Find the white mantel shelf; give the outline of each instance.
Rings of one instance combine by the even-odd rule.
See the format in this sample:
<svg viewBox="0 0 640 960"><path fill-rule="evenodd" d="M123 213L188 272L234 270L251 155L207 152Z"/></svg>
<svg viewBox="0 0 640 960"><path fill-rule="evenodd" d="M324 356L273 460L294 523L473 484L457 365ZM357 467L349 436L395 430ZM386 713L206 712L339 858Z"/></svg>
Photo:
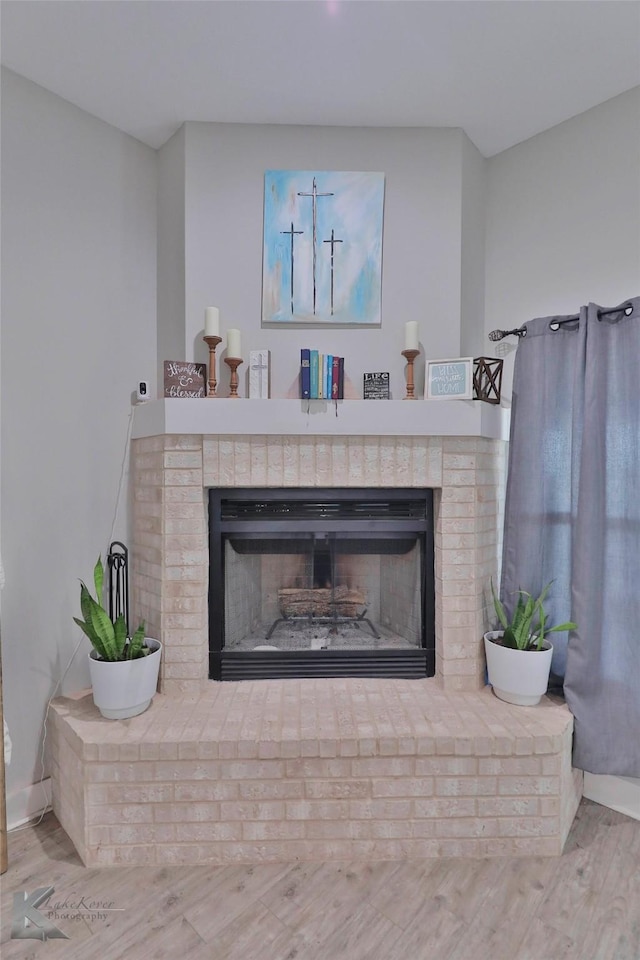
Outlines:
<svg viewBox="0 0 640 960"><path fill-rule="evenodd" d="M336 414L335 403L320 400L310 401L284 399L260 400L218 398L204 399L166 399L140 403L135 410L132 434L133 439L169 434L229 435L396 436L481 437L508 441L510 409L480 401L466 400L445 401L435 400L396 401L392 400L352 400L338 401Z"/></svg>

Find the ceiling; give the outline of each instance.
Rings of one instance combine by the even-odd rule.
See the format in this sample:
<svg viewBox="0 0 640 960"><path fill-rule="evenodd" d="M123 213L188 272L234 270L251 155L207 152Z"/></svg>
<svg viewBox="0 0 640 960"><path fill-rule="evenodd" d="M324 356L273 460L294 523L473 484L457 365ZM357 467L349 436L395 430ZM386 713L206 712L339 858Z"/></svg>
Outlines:
<svg viewBox="0 0 640 960"><path fill-rule="evenodd" d="M483 154L488 157L640 84L640 3L635 0L502 0L428 2L421 0L170 0L3 0L0 8L2 62L7 67L153 147L159 148L185 120L250 123L373 126L462 127Z"/></svg>

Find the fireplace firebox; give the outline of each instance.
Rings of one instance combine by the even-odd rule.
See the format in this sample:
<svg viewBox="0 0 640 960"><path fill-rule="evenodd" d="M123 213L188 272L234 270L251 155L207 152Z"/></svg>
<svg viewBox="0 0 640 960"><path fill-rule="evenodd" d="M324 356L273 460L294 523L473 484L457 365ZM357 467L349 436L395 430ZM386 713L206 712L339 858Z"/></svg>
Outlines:
<svg viewBox="0 0 640 960"><path fill-rule="evenodd" d="M215 680L230 680L293 677L365 676L411 678L430 676L435 672L433 495L430 489L313 488L295 489L253 488L209 489L209 676Z"/></svg>

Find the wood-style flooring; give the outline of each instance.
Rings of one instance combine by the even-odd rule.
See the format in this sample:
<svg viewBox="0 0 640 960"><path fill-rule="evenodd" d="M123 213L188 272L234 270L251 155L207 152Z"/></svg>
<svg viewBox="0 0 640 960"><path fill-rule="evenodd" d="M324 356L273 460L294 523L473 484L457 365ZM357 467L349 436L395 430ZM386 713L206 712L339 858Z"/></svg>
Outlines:
<svg viewBox="0 0 640 960"><path fill-rule="evenodd" d="M3 960L121 960L421 960L640 960L640 822L583 799L562 857L470 860L448 859L416 862L257 864L253 866L125 867L85 868L53 815L47 815L40 824L9 833L9 870L2 878L2 926L0 950ZM60 903L56 924L70 939L47 941L11 939L13 894L54 886L49 904Z"/></svg>

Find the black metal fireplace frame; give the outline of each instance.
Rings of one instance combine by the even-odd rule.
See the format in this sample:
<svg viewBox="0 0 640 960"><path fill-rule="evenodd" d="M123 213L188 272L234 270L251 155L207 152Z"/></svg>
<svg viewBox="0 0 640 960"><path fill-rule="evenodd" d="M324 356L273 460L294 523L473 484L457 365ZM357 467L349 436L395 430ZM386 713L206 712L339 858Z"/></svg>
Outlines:
<svg viewBox="0 0 640 960"><path fill-rule="evenodd" d="M365 677L423 678L435 674L435 609L433 491L427 488L235 488L209 488L209 677L215 680L240 680L277 678L358 676ZM264 519L252 519L252 537L270 539L301 532L320 533L331 531L334 536L386 539L401 537L403 530L409 536L418 536L420 545L422 637L420 648L361 650L234 651L224 649L224 536L247 530L242 512L249 503L264 510Z"/></svg>

